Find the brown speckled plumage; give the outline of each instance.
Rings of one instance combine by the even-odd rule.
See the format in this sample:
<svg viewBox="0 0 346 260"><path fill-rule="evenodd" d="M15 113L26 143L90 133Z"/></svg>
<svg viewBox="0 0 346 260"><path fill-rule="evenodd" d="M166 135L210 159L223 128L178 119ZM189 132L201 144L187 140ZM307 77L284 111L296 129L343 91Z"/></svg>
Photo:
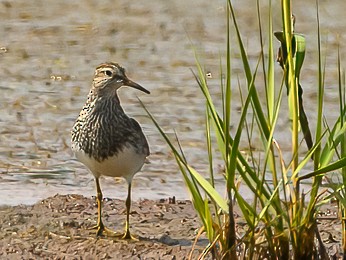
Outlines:
<svg viewBox="0 0 346 260"><path fill-rule="evenodd" d="M81 111L76 121L72 131L72 146L74 151L82 150L91 157L100 162L109 157L116 155L121 152L124 146L133 146L138 153L149 155L149 149L147 141L138 122L127 116L121 106L117 93L117 89L113 89L112 86L105 86L111 89L106 89L102 86L107 83L105 77L109 78L104 71L114 71L115 76L121 80L121 76L117 76L117 72L125 73L123 68L116 64L110 63L106 63L97 67L94 80L86 102Z"/></svg>

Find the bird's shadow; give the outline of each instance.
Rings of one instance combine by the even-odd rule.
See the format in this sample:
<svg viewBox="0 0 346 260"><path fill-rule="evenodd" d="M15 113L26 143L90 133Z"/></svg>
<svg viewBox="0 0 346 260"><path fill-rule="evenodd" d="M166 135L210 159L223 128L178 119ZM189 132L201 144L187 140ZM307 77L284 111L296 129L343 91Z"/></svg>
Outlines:
<svg viewBox="0 0 346 260"><path fill-rule="evenodd" d="M154 243L159 243L164 244L170 246L178 246L176 245L183 246L193 246L191 245L195 242L193 240L181 238L182 239L173 238L166 234L165 234L158 238L139 237L139 241L142 241ZM203 247L207 246L209 242L208 239L198 239L197 243L195 244L198 246L203 246Z"/></svg>

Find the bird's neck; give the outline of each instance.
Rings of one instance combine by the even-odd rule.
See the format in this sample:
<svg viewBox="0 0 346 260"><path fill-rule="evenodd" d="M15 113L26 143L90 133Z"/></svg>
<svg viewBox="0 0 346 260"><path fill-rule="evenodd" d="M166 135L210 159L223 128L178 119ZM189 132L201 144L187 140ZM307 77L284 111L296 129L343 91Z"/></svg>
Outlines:
<svg viewBox="0 0 346 260"><path fill-rule="evenodd" d="M89 108L99 110L97 107L100 106L102 112L103 108L108 107L109 110L114 110L118 112L116 113L123 112L123 110L121 106L119 96L118 98L117 92L116 90L112 91L99 91L101 90L96 91L93 87L88 94L87 103L89 103L91 107Z"/></svg>
<svg viewBox="0 0 346 260"><path fill-rule="evenodd" d="M99 99L112 99L119 103L120 105L120 101L119 98L117 94L117 90L101 89L97 89L94 87L92 87L88 94L87 98L89 102L95 101Z"/></svg>

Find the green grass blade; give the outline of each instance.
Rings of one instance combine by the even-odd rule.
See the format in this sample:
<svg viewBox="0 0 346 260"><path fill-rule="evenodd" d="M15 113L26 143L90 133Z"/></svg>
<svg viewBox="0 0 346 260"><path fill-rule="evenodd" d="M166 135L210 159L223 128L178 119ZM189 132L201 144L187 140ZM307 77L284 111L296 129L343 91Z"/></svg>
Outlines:
<svg viewBox="0 0 346 260"><path fill-rule="evenodd" d="M243 126L246 118L247 112L248 107L252 99L252 95L251 95L254 90L254 80L256 77L256 75L260 60L259 60L256 68L255 73L252 77L252 80L248 83L250 84L249 88L249 92L244 104L242 110L241 114L236 133L234 138L231 152L228 165L229 168L228 171L229 176L227 176L227 185L228 189L230 189L234 187L234 181L236 166L237 157L239 150L239 145L240 143Z"/></svg>
<svg viewBox="0 0 346 260"><path fill-rule="evenodd" d="M217 204L224 212L228 213L228 205L226 200L221 197L221 196L204 177L195 170L195 169L188 165L185 165L186 167L189 171L194 177L195 179L209 196L210 198L214 200Z"/></svg>
<svg viewBox="0 0 346 260"><path fill-rule="evenodd" d="M251 71L247 55L244 46L240 33L232 3L228 0L228 4L236 31L238 43L240 50L241 55L241 59L243 63L244 72L248 83L248 88L252 85L249 83L253 80ZM256 117L259 123L266 138L269 136L269 130L266 119L259 100L256 88L255 87L251 94L252 95L252 99L251 100L253 104Z"/></svg>
<svg viewBox="0 0 346 260"><path fill-rule="evenodd" d="M302 181L301 180L325 174L325 173L338 170L344 167L346 167L346 157L343 158L338 160L334 162L329 164L326 166L312 172L298 178L298 181Z"/></svg>

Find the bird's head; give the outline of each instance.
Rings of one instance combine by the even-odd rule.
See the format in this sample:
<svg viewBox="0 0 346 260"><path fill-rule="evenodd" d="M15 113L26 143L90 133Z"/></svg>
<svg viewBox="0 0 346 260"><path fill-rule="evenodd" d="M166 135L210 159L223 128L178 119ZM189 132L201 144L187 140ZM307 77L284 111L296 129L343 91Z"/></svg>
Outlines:
<svg viewBox="0 0 346 260"><path fill-rule="evenodd" d="M149 94L151 93L146 89L140 85L134 82L127 77L125 73L125 69L118 64L109 62L101 64L96 68L93 83L93 88L100 93L113 93L122 86L127 86L135 88Z"/></svg>

